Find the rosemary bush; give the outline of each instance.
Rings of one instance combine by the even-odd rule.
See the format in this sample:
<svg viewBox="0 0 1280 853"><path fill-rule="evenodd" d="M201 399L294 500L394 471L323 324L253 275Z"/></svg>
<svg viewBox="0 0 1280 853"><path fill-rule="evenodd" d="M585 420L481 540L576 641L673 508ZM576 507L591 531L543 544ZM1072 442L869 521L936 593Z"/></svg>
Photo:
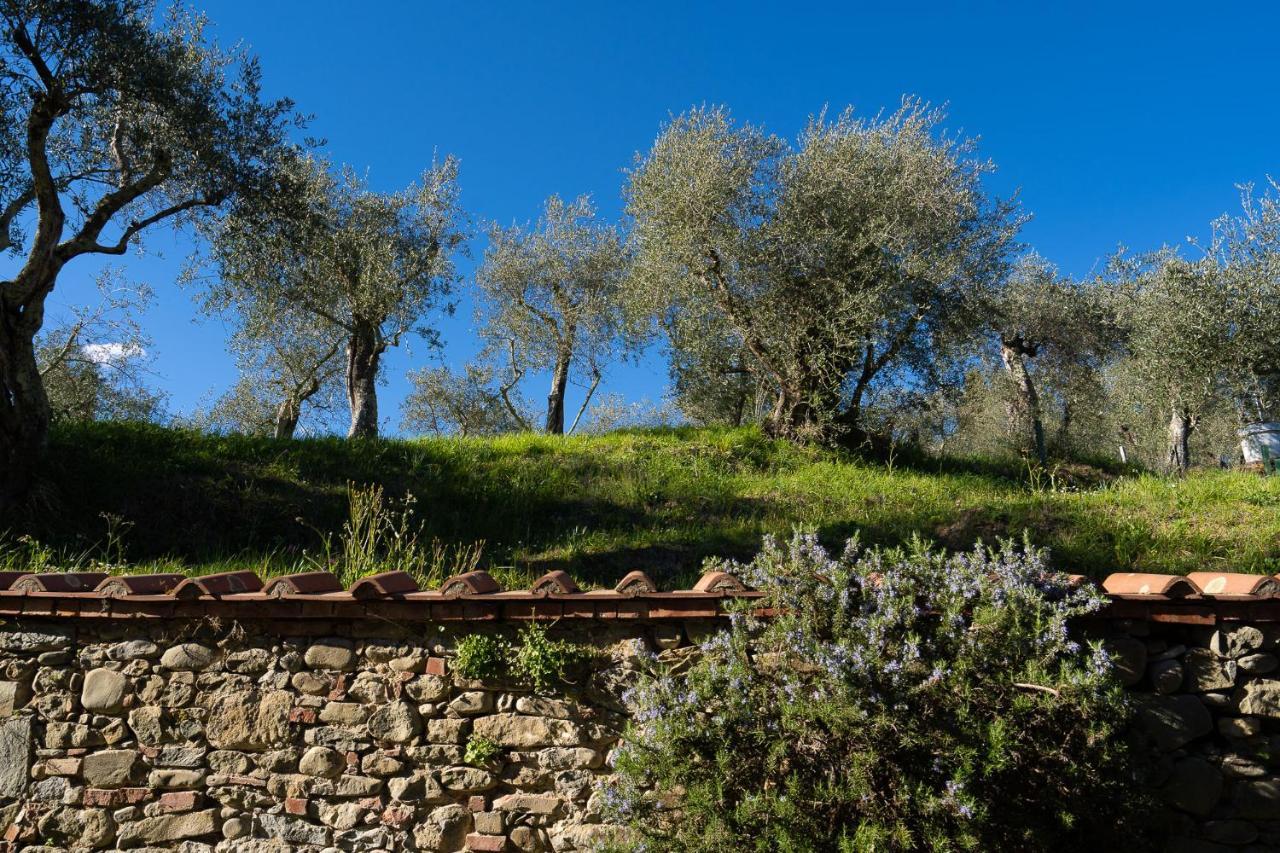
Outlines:
<svg viewBox="0 0 1280 853"><path fill-rule="evenodd" d="M752 564L721 564L764 592L777 616L759 620L743 609L731 616L731 626L704 642L698 662L678 676L654 668L626 697L634 718L617 759L617 779L603 794L613 818L632 827L630 849L652 851L1076 850L1093 838L1135 837L1134 780L1121 733L1129 711L1101 645L1080 645L1067 623L1103 604L1094 588L1072 588L1047 569L1043 552L1010 544L947 556L918 543L905 550L863 550L855 539L835 558L812 535L798 534L786 546L770 538Z"/></svg>

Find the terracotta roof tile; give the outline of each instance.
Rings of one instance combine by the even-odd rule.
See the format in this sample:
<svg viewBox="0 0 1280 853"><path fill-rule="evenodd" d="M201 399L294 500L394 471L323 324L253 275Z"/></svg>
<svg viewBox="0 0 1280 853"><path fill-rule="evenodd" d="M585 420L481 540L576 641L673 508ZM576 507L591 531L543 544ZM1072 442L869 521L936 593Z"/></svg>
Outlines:
<svg viewBox="0 0 1280 853"><path fill-rule="evenodd" d="M696 592L730 594L747 591L747 587L734 575L721 571L712 571L704 574L692 589Z"/></svg>
<svg viewBox="0 0 1280 853"><path fill-rule="evenodd" d="M417 592L420 588L414 576L402 571L390 571L364 577L353 583L350 588L351 595L358 599L372 599L396 596Z"/></svg>
<svg viewBox="0 0 1280 853"><path fill-rule="evenodd" d="M615 587L615 592L625 595L633 596L657 591L657 586L650 576L641 570L633 570L624 576Z"/></svg>
<svg viewBox="0 0 1280 853"><path fill-rule="evenodd" d="M1249 575L1219 571L1193 571L1186 578L1194 584L1207 596L1250 596L1256 598L1280 598L1280 581L1270 575Z"/></svg>
<svg viewBox="0 0 1280 853"><path fill-rule="evenodd" d="M102 572L56 573L0 572L0 616L38 616L148 618L216 616L273 619L345 620L375 618L435 621L580 618L603 619L679 619L715 617L723 613L721 598L761 598L734 575L721 571L706 572L691 589L660 591L649 575L639 570L627 573L615 587L583 592L565 571L550 571L526 590L503 591L494 578L482 570L449 577L438 590L421 590L412 575L397 570L358 579L345 591L334 573L319 571L282 576L265 583L253 572L242 571L187 578L173 573L106 577ZM1110 606L1097 614L1102 618L1136 618L1209 625L1219 618L1248 618L1280 622L1280 577L1226 572L1198 572L1185 577L1147 573L1115 573L1101 584L1112 600ZM1093 583L1082 575L1067 575L1067 584Z"/></svg>
<svg viewBox="0 0 1280 853"><path fill-rule="evenodd" d="M450 577L442 585L440 591L442 595L450 597L464 595L486 595L503 591L500 585L485 571L472 571Z"/></svg>
<svg viewBox="0 0 1280 853"><path fill-rule="evenodd" d="M1193 572L1187 575L1187 579L1198 587L1204 595L1221 596L1245 596L1261 598L1273 598L1280 597L1280 580L1273 576L1238 573Z"/></svg>
<svg viewBox="0 0 1280 853"><path fill-rule="evenodd" d="M181 582L173 591L175 597L185 599L208 597L216 598L232 594L258 592L263 588L263 581L256 573L249 571L233 571L188 578Z"/></svg>
<svg viewBox="0 0 1280 853"><path fill-rule="evenodd" d="M103 572L76 572L58 573L28 574L14 581L9 587L10 591L29 593L36 592L81 593L91 592L108 576Z"/></svg>
<svg viewBox="0 0 1280 853"><path fill-rule="evenodd" d="M173 573L163 574L133 575L106 577L94 590L102 596L116 598L134 595L147 595L168 594L186 579L184 575Z"/></svg>
<svg viewBox="0 0 1280 853"><path fill-rule="evenodd" d="M280 576L269 580L262 589L263 594L272 598L299 595L313 595L340 592L344 591L340 581L333 573L326 571L316 571Z"/></svg>
<svg viewBox="0 0 1280 853"><path fill-rule="evenodd" d="M580 593L580 589L572 577L562 570L554 570L546 574L533 583L531 590L534 594L546 595L551 594L566 595Z"/></svg>
<svg viewBox="0 0 1280 853"><path fill-rule="evenodd" d="M1168 598L1179 598L1197 594L1201 591L1194 583L1181 576L1144 573L1117 573L1108 576L1103 582L1103 588L1108 594L1125 596L1140 595L1162 596Z"/></svg>

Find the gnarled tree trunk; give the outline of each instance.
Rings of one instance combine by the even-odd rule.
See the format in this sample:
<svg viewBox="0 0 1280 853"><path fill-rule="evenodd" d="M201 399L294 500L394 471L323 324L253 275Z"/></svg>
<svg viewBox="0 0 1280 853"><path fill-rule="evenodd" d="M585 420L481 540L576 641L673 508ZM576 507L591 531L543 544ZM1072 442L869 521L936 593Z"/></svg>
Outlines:
<svg viewBox="0 0 1280 853"><path fill-rule="evenodd" d="M277 411L274 435L276 439L292 439L295 435L301 412L302 405L320 390L320 380L313 376L293 389L280 404Z"/></svg>
<svg viewBox="0 0 1280 853"><path fill-rule="evenodd" d="M5 305L0 313L0 508L12 506L25 496L33 482L38 464L46 448L50 421L49 403L37 364L33 339L35 333L27 329L27 317Z"/></svg>
<svg viewBox="0 0 1280 853"><path fill-rule="evenodd" d="M562 347L558 354L553 372L551 388L548 395L545 425L545 431L550 434L563 434L565 429L565 395L572 356L572 350Z"/></svg>
<svg viewBox="0 0 1280 853"><path fill-rule="evenodd" d="M274 435L275 439L293 439L300 416L300 403L292 397L281 402L277 410L275 424Z"/></svg>
<svg viewBox="0 0 1280 853"><path fill-rule="evenodd" d="M348 438L378 437L378 411L376 385L381 354L386 350L386 344L381 339L376 327L366 322L358 322L348 342L347 349L346 384L351 416Z"/></svg>
<svg viewBox="0 0 1280 853"><path fill-rule="evenodd" d="M1034 381L1027 367L1025 359L1036 355L1037 348L1019 338L1001 339L1001 356L1003 365L1014 385L1018 398L1010 408L1009 415L1011 433L1017 435L1025 424L1029 424L1033 449L1037 460L1043 465L1048 460L1041 409Z"/></svg>
<svg viewBox="0 0 1280 853"><path fill-rule="evenodd" d="M1185 407L1173 405L1168 430L1167 464L1170 471L1184 474L1188 469L1190 463L1189 448L1189 439L1197 424L1195 414Z"/></svg>

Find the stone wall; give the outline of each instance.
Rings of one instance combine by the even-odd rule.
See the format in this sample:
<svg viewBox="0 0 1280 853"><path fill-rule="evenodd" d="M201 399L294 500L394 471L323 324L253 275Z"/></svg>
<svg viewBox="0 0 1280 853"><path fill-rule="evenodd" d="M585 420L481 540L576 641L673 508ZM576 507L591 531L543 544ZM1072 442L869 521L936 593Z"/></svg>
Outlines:
<svg viewBox="0 0 1280 853"><path fill-rule="evenodd" d="M1280 850L1280 624L1217 621L1213 616L1178 620L1176 612L1169 621L1115 620L1106 623L1107 643L1137 703L1137 734L1154 761L1155 773L1151 781L1160 800L1169 808L1168 820L1174 839L1169 849L1183 853Z"/></svg>
<svg viewBox="0 0 1280 853"><path fill-rule="evenodd" d="M573 851L587 849L612 831L599 814L596 784L606 773L625 718L619 697L641 654L684 655L697 623L576 623L550 630L599 651L598 663L558 695L536 695L514 683L466 681L453 674L449 658L460 631L514 632L511 625L460 624L452 628L420 623L399 628L384 620L316 624L300 621L152 620L24 618L7 620L0 629L0 825L6 850L177 849L192 852L233 850ZM501 746L500 756L481 767L466 763L463 752L471 738L484 738Z"/></svg>
<svg viewBox="0 0 1280 853"><path fill-rule="evenodd" d="M193 594L155 592L149 578L127 578L123 589L70 590L69 576L42 577L39 589L0 590L0 851L104 850L263 851L585 851L618 831L601 814L599 787L627 718L622 696L648 654L676 663L723 620L723 595L752 596L721 573L708 574L694 589L661 594L629 577L613 592L580 593L554 572L546 589L504 594L480 576L464 576L465 592L409 593L395 576L377 576L365 591L332 592L330 582L297 575L283 593L238 591L229 578L202 578ZM1155 759L1154 791L1163 802L1179 853L1280 850L1280 583L1245 577L1216 599L1184 580L1122 575L1134 592L1110 590L1113 604L1081 629L1105 638L1138 705L1136 733ZM525 685L500 679L469 682L454 671L457 641L476 632L512 636L528 619L539 619L553 635L594 649L595 660L555 691L536 694ZM482 741L497 745L497 755L483 762L466 748Z"/></svg>

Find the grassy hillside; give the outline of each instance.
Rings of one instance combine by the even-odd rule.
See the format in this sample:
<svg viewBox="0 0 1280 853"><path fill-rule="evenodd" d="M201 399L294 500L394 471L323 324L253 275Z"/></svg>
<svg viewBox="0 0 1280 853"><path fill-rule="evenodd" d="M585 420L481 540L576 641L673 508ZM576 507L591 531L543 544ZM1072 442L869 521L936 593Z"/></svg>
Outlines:
<svg viewBox="0 0 1280 853"><path fill-rule="evenodd" d="M1129 569L1183 572L1211 567L1260 572L1280 571L1280 479L1211 471L1180 480L1075 470L1034 478L1012 466L950 461L887 466L828 451L771 441L752 429L681 429L566 438L526 435L497 438L356 442L325 438L282 443L266 439L211 436L148 425L62 425L53 434L49 471L32 510L10 521L0 563L50 561L64 567L98 559L199 572L246 566L267 573L305 569L322 559L324 535L336 536L348 515L348 484L381 483L389 495L414 495L415 523L447 563L458 546L483 543L481 563L517 582L552 568L566 568L580 578L609 583L627 569L644 568L665 583L689 580L708 555L747 556L765 533L787 534L794 525L811 526L834 544L858 530L867 542L898 544L917 534L953 548L1026 531L1034 542L1050 547L1062 568L1098 575Z"/></svg>

